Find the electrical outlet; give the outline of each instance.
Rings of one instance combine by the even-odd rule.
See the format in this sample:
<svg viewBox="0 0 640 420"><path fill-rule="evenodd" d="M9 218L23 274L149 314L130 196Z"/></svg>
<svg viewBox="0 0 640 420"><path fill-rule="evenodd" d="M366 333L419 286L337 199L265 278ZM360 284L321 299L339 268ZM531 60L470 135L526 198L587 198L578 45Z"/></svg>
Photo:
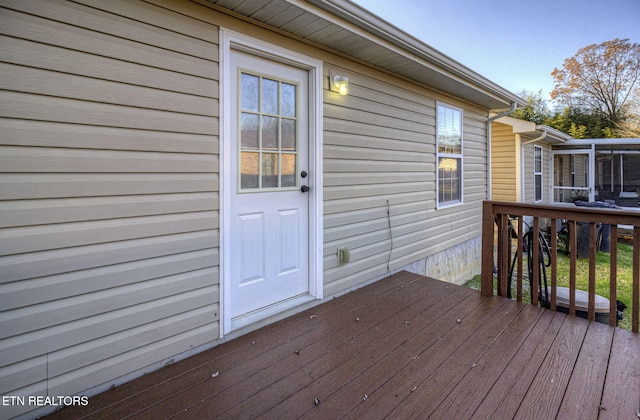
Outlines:
<svg viewBox="0 0 640 420"><path fill-rule="evenodd" d="M349 262L350 262L350 254L349 250L346 246L345 248L338 249L338 265L343 265Z"/></svg>

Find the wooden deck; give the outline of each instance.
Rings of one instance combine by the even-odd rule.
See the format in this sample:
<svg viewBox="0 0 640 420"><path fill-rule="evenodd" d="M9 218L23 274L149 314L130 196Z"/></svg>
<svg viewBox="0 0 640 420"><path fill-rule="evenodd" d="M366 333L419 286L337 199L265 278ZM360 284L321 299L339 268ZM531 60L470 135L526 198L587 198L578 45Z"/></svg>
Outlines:
<svg viewBox="0 0 640 420"><path fill-rule="evenodd" d="M236 339L91 398L87 407L69 407L51 415L47 419L96 418L174 418L281 419L304 418L330 419L345 418L373 419L382 418L482 418L637 419L636 410L640 409L640 335L495 296L489 299L470 289L403 272Z"/></svg>

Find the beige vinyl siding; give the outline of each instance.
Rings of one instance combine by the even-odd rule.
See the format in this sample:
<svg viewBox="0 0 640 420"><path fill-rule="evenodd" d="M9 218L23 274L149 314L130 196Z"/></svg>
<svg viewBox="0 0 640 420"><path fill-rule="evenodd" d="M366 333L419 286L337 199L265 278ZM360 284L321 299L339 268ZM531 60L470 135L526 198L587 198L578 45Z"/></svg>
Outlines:
<svg viewBox="0 0 640 420"><path fill-rule="evenodd" d="M142 1L65 1L29 2L4 0L0 14L0 126L0 293L3 305L0 314L0 393L4 395L70 395L108 382L218 338L219 287L218 118L218 27ZM12 415L29 408L12 407Z"/></svg>
<svg viewBox="0 0 640 420"><path fill-rule="evenodd" d="M575 163L575 187L588 187L588 181L586 172L588 169L588 161L587 156L589 155L583 154L577 154L574 159Z"/></svg>
<svg viewBox="0 0 640 420"><path fill-rule="evenodd" d="M492 173L492 199L502 201L518 201L517 192L517 173L518 169L515 137L511 126L494 122L492 125L492 165L491 169Z"/></svg>
<svg viewBox="0 0 640 420"><path fill-rule="evenodd" d="M480 204L486 197L486 113L419 87L410 85L362 68L343 68L326 64L324 78L328 78L329 68L350 75L350 94L342 97L325 89L324 122L324 245L325 295L331 295L387 273L387 264L390 257L389 269L393 270L478 236L480 232ZM436 99L464 109L464 204L436 211L435 182L435 115ZM350 248L351 262L338 267L336 255L337 248Z"/></svg>
<svg viewBox="0 0 640 420"><path fill-rule="evenodd" d="M486 111L438 92L307 44L221 14L195 2L167 0L93 0L32 2L2 0L0 16L0 125L0 294L4 302L0 318L0 390L3 395L69 395L131 377L198 346L215 344L219 336L220 275L219 270L219 99L218 31L221 26L324 61L323 140L324 296L344 292L416 261L480 236L481 203L486 197ZM435 109L437 100L464 110L464 197L461 205L436 210ZM336 70L349 76L352 92L344 97L328 90L329 70ZM338 267L336 250L349 246L352 262Z"/></svg>
<svg viewBox="0 0 640 420"><path fill-rule="evenodd" d="M542 201L539 203L549 203L550 161L550 156L551 150L548 144L540 142L536 142L536 143L525 145L523 153L524 165L524 202L531 203L535 203L534 188L534 146L538 146L542 148ZM528 139L522 138L524 142Z"/></svg>

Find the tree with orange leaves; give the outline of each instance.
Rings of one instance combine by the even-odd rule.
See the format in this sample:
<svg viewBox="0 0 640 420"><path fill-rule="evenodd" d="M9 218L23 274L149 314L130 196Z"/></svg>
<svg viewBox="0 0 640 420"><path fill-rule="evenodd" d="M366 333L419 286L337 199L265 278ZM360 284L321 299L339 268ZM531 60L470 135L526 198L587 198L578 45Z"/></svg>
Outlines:
<svg viewBox="0 0 640 420"><path fill-rule="evenodd" d="M551 74L555 81L554 89L551 93L552 98L567 106L581 109L585 111L599 114L613 127L619 127L630 115L630 106L637 105L640 82L640 44L631 42L627 39L615 39L597 45L593 44L579 50L575 56L565 60L562 69L555 68Z"/></svg>

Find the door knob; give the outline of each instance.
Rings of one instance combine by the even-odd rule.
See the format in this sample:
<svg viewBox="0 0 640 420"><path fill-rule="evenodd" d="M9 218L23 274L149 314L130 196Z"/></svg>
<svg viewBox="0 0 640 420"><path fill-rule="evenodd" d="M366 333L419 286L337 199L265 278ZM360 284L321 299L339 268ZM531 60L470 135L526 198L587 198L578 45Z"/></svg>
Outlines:
<svg viewBox="0 0 640 420"><path fill-rule="evenodd" d="M309 187L305 185L302 185L300 189L301 191L301 192L305 193L309 191Z"/></svg>

